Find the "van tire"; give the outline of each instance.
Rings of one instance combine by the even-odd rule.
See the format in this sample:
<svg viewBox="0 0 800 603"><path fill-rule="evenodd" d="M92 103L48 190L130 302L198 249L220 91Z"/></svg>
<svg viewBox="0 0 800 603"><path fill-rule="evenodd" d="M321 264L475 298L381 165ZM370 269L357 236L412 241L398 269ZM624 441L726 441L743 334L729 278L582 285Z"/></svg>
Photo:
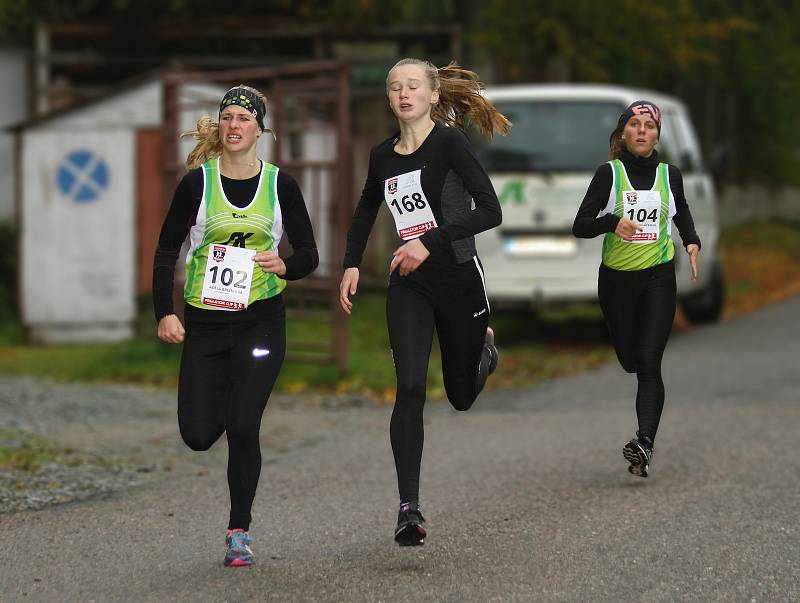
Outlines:
<svg viewBox="0 0 800 603"><path fill-rule="evenodd" d="M693 294L682 301L682 308L685 316L691 323L698 324L715 322L720 319L724 303L724 274L721 264L717 260L712 271L712 275L707 286L702 291Z"/></svg>

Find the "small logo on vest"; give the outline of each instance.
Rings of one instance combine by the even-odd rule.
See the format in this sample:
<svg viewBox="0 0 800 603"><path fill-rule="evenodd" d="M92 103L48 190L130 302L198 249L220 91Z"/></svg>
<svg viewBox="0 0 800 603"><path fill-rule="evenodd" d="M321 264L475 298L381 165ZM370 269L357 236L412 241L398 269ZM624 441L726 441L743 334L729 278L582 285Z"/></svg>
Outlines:
<svg viewBox="0 0 800 603"><path fill-rule="evenodd" d="M235 218L246 218L249 217L245 214L241 214L232 212L232 217Z"/></svg>
<svg viewBox="0 0 800 603"><path fill-rule="evenodd" d="M218 262L222 262L225 257L226 250L224 246L214 245L212 252L212 257L214 261Z"/></svg>
<svg viewBox="0 0 800 603"><path fill-rule="evenodd" d="M488 310L485 308L473 314L473 318L477 318L479 316L483 315Z"/></svg>

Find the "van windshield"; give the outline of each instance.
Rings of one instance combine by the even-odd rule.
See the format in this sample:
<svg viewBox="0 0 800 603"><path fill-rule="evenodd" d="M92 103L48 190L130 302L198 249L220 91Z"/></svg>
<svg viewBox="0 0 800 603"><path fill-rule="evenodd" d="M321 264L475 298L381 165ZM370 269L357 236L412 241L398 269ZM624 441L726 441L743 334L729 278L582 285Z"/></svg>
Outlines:
<svg viewBox="0 0 800 603"><path fill-rule="evenodd" d="M506 137L497 135L490 143L484 136L471 136L479 157L487 172L537 172L594 171L597 166L607 160L609 136L625 106L621 103L597 101L582 102L576 101L499 101L494 104L514 125Z"/></svg>

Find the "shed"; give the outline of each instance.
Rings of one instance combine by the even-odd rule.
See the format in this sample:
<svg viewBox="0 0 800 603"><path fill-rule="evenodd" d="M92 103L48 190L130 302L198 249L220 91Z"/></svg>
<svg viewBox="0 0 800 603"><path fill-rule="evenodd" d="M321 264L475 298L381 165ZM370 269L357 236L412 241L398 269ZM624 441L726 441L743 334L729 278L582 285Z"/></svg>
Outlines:
<svg viewBox="0 0 800 603"><path fill-rule="evenodd" d="M137 81L115 93L83 105L17 125L14 129L16 135L17 213L19 228L19 299L21 319L36 340L50 343L121 340L133 335L137 294L150 291L153 253L168 200L163 200L161 144L162 114L162 79L156 75ZM225 87L202 83L185 83L181 89L180 130L189 131L203 113L215 116ZM191 139L181 142L184 158L194 143Z"/></svg>

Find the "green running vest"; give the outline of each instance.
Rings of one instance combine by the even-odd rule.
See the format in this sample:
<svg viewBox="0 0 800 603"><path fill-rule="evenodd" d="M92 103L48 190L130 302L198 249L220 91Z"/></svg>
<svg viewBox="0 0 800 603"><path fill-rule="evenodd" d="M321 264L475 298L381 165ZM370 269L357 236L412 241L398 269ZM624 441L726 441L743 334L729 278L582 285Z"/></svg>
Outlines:
<svg viewBox="0 0 800 603"><path fill-rule="evenodd" d="M674 198L669 185L668 164L659 163L656 172L656 178L651 190L660 192L661 202L658 240L651 243L629 243L613 232L604 234L602 253L602 262L609 268L626 271L640 270L671 261L674 256L674 245L671 238L671 221L676 211ZM635 190L629 181L624 166L620 160L616 159L609 162L613 171L613 184L608 205L599 215L611 213L619 217L623 217L624 205L623 192Z"/></svg>
<svg viewBox="0 0 800 603"><path fill-rule="evenodd" d="M277 166L263 162L258 186L252 202L244 208L238 208L227 200L222 186L219 168L219 158L213 158L203 164L204 189L195 223L190 230L190 248L187 254L184 296L186 303L199 308L216 309L201 303L201 297L210 244L223 244L261 251L277 251L283 230L281 213L277 195ZM286 287L286 281L272 273L266 273L255 264L248 304L277 295Z"/></svg>

